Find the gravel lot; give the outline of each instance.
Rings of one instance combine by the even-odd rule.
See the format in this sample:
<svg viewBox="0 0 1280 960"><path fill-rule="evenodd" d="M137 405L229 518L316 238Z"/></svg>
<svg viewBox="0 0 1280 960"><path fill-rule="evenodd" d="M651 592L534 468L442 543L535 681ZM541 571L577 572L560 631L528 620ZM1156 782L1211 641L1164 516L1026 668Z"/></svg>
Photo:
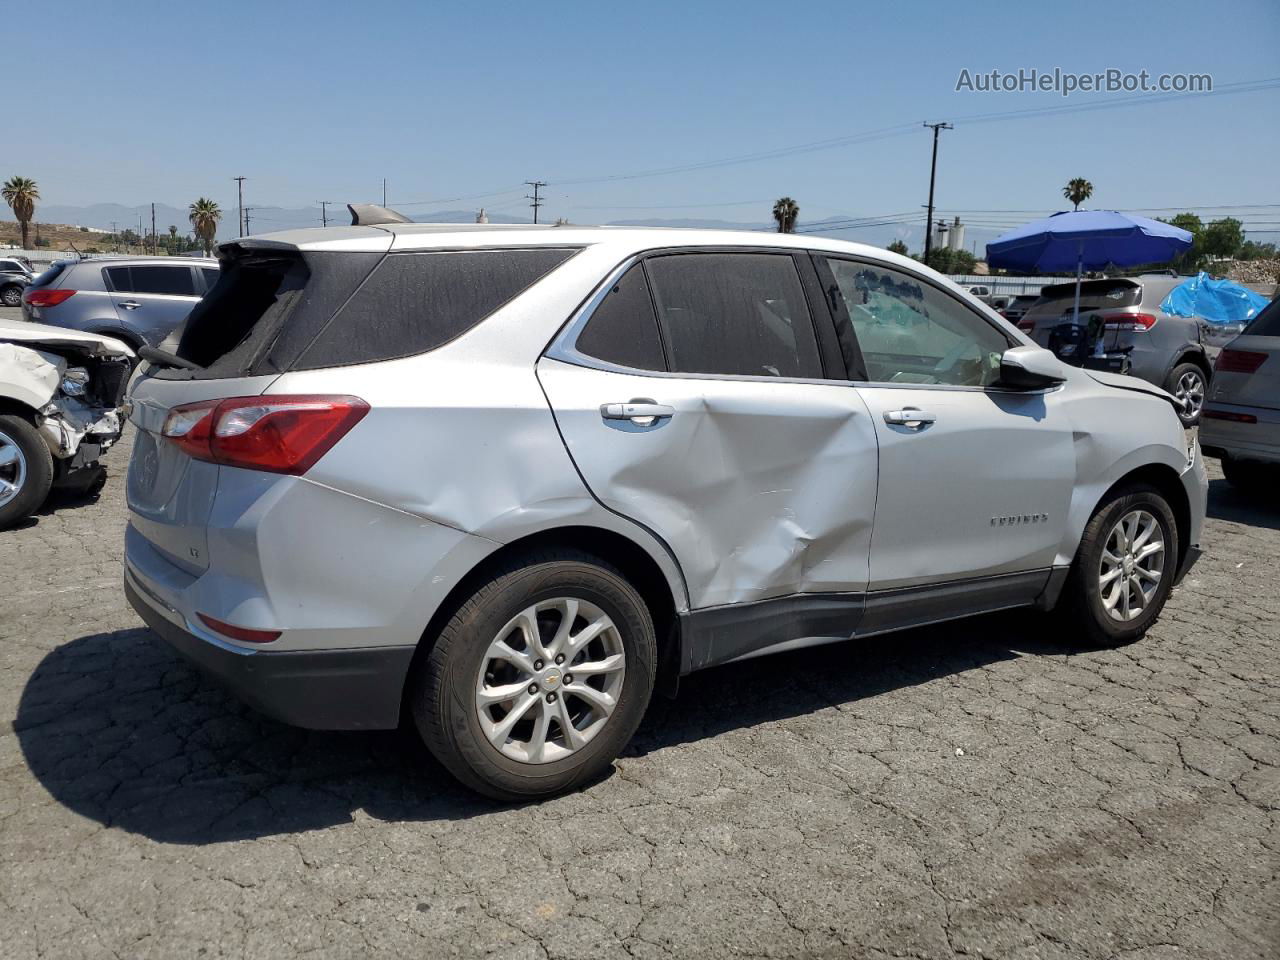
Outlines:
<svg viewBox="0 0 1280 960"><path fill-rule="evenodd" d="M97 502L66 501L21 529L0 534L0 954L4 957L251 957L411 955L422 957L986 957L1274 958L1280 950L1280 589L1280 512L1262 510L1214 480L1204 557L1144 643L1113 652L1078 652L1055 644L1034 616L997 616L722 668L686 679L677 702L659 702L613 773L584 792L535 806L498 808L459 789L408 734L309 734L261 718L191 671L147 632L126 606L119 585L127 440L108 457L114 476Z"/></svg>

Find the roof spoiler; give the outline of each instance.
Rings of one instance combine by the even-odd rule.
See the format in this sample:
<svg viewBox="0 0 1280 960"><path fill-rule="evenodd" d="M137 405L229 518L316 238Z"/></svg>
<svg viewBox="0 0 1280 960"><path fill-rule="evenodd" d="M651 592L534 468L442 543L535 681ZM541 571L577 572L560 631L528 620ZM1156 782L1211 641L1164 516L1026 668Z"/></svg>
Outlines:
<svg viewBox="0 0 1280 960"><path fill-rule="evenodd" d="M352 217L351 226L370 226L393 223L413 223L411 219L398 212L382 206L373 204L347 204Z"/></svg>

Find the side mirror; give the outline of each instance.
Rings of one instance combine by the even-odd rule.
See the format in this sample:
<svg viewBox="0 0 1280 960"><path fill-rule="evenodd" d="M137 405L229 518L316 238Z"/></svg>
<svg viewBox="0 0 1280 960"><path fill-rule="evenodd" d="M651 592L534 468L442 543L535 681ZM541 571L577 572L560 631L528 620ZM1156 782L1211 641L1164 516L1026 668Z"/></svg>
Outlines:
<svg viewBox="0 0 1280 960"><path fill-rule="evenodd" d="M1066 381L1067 376L1061 361L1049 350L1033 346L1018 346L1006 350L1001 357L999 385L1013 389L1044 389Z"/></svg>

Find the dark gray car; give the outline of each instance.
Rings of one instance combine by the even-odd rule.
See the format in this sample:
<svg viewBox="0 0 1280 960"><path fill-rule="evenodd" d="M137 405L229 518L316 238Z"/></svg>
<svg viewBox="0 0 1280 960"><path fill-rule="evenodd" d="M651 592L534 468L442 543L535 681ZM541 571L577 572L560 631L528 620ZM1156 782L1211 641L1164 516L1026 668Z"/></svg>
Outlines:
<svg viewBox="0 0 1280 960"><path fill-rule="evenodd" d="M134 348L161 343L219 278L217 262L198 258L144 257L140 258L99 258L57 261L31 282L22 297L23 319L72 329L116 337Z"/></svg>
<svg viewBox="0 0 1280 960"><path fill-rule="evenodd" d="M20 305L23 290L32 282L33 275L24 263L16 258L8 257L0 257L0 305L11 307L16 307Z"/></svg>
<svg viewBox="0 0 1280 960"><path fill-rule="evenodd" d="M1019 324L1035 342L1054 351L1060 358L1076 365L1125 372L1168 390L1185 404L1184 425L1194 425L1199 419L1215 359L1223 346L1243 329L1242 325L1214 325L1200 318L1175 316L1161 311L1160 304L1174 287L1187 278L1164 275L1091 279L1081 284L1079 324L1073 322L1075 281L1046 286Z"/></svg>

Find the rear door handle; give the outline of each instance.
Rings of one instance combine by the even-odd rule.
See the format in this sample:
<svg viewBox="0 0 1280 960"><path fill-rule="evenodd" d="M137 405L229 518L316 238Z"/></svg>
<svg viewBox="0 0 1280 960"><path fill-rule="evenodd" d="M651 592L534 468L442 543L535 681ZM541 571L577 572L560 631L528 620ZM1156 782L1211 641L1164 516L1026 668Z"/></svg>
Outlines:
<svg viewBox="0 0 1280 960"><path fill-rule="evenodd" d="M644 398L637 398L625 403L610 403L601 405L600 414L604 420L627 420L638 425L645 426L651 425L660 419L673 417L675 408Z"/></svg>
<svg viewBox="0 0 1280 960"><path fill-rule="evenodd" d="M140 307L141 303L135 300L124 300L119 302L119 306L128 310L133 310Z"/></svg>
<svg viewBox="0 0 1280 960"><path fill-rule="evenodd" d="M937 418L936 414L920 410L916 408L907 408L899 410L885 411L883 415L885 422L889 424L906 426L911 429L918 430L929 424L936 422Z"/></svg>

